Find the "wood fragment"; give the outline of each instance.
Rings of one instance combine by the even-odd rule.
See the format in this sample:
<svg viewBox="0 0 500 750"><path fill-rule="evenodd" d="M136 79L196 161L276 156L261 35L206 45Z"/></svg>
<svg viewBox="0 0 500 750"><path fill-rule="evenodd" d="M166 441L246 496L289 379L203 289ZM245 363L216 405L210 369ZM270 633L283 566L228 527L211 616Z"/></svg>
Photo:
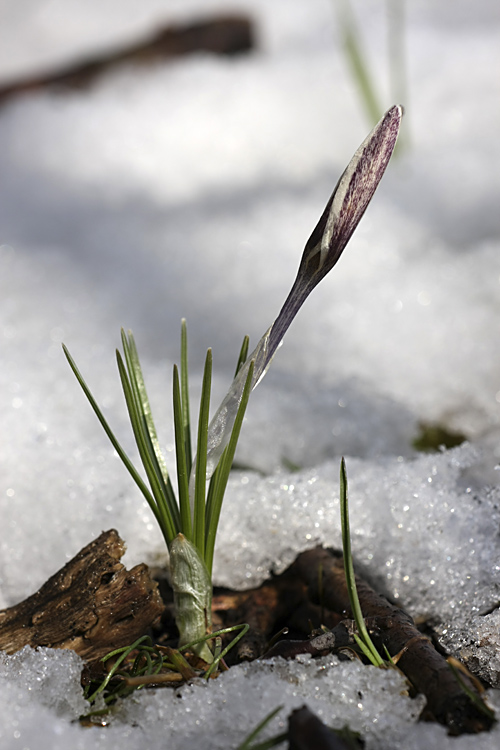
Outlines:
<svg viewBox="0 0 500 750"><path fill-rule="evenodd" d="M199 21L188 24L164 27L148 38L122 48L94 55L85 60L71 64L62 69L21 78L0 85L0 104L17 95L51 87L81 89L94 83L97 78L123 64L143 65L200 51L223 55L234 55L249 51L254 45L252 23L246 16L222 15L217 18Z"/></svg>
<svg viewBox="0 0 500 750"><path fill-rule="evenodd" d="M420 633L409 615L378 594L363 579L355 578L362 611L376 646L382 651L384 645L392 656L399 655L398 666L418 691L426 696L428 710L437 721L446 725L451 734L474 733L490 729L492 721L482 714L465 694L448 666L446 660L434 647L431 642ZM302 578L306 584L311 598L318 603L321 594L325 606L350 618L351 614L342 558L333 556L329 551L319 547L301 554L289 569ZM318 584L318 570L321 566L323 572L321 593ZM464 676L471 690L477 692L473 683Z"/></svg>
<svg viewBox="0 0 500 750"><path fill-rule="evenodd" d="M39 591L17 605L0 611L0 650L12 654L26 645L71 649L87 660L99 659L111 650L129 645L142 635L164 609L156 583L151 579L147 566L141 563L128 572L120 561L126 547L114 529L103 533L81 551L41 587Z"/></svg>

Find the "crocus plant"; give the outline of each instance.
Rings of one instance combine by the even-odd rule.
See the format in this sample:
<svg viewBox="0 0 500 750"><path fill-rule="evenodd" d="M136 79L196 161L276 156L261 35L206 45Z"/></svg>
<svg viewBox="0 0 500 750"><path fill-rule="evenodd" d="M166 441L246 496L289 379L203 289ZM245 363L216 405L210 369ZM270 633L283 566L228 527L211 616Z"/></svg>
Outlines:
<svg viewBox="0 0 500 750"><path fill-rule="evenodd" d="M161 529L170 552L170 573L181 646L193 642L193 650L209 664L213 656L208 644L211 630L212 566L217 528L228 478L250 393L263 377L288 328L311 291L335 265L366 209L383 175L395 147L403 113L401 106L392 106L357 150L338 182L317 225L306 244L294 284L277 318L260 340L253 352L247 357L248 339L244 341L238 360L235 379L211 421L209 415L212 357L209 349L206 359L199 412L196 456L192 460L188 378L186 325L182 324L180 373L174 365L173 383L174 425L177 469L177 497L173 487L158 440L135 343L131 333L122 332L123 356L117 351L118 368L130 418L141 460L149 482L149 488L117 440L68 351L63 347L68 360L89 401L117 452L150 506Z"/></svg>

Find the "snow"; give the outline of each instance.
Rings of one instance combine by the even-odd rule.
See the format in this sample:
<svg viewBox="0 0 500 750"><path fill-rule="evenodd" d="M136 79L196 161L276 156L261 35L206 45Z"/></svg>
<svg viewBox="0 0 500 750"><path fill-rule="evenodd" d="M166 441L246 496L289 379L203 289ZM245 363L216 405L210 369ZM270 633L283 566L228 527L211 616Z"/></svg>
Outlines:
<svg viewBox="0 0 500 750"><path fill-rule="evenodd" d="M0 413L3 434L1 468L0 607L25 598L103 529L116 527L127 543L126 565L160 560L164 555L160 532L100 429L60 352L65 341L127 450L134 450L113 359L121 325L135 332L163 445L173 459L170 396L171 366L178 359L180 318L188 319L194 400L207 345L214 349L214 408L228 388L242 336L248 332L254 345L274 319L292 283L303 247L339 176L369 128L342 53L333 5L325 1L145 2L108 0L96 6L76 0L3 2L1 6L0 72L3 80L145 35L163 21L179 21L228 9L250 13L257 25L258 49L235 60L197 55L147 69L118 69L88 90L61 94L39 92L13 100L0 110L0 334L2 341ZM343 257L301 310L265 379L252 396L237 458L243 467L230 481L215 560L216 582L251 587L316 543L340 546L338 479L340 455L346 455L356 568L414 615L428 618L445 647L495 687L500 687L499 586L500 353L498 347L500 300L498 5L492 0L447 4L416 0L407 3L408 101L403 144ZM328 659L240 666L209 685L145 692L125 702L107 730L85 730L72 722L85 708L78 686L81 663L73 653L26 649L11 657L0 655L1 748L131 747L146 741L150 747L234 747L273 707L284 705L267 734L281 732L289 711L305 702L332 727L347 723L366 734L369 748L471 747L471 738L448 739L442 727L415 723L422 705L404 697L398 676ZM355 6L384 106L391 105L384 54L385 21L381 3L372 0ZM411 446L422 421L437 422L468 437L460 448L419 456ZM497 748L498 731L472 739L477 748Z"/></svg>

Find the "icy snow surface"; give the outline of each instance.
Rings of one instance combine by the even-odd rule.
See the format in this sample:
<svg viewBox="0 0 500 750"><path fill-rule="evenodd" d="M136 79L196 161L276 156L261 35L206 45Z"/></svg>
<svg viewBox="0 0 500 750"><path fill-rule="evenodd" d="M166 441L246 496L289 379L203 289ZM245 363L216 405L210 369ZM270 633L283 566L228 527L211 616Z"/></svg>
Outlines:
<svg viewBox="0 0 500 750"><path fill-rule="evenodd" d="M102 530L115 526L128 544L126 565L163 559L162 541L149 512L107 442L61 355L60 341L66 342L127 449L134 450L113 360L121 325L135 331L164 447L173 459L170 396L171 364L178 359L179 318L188 318L192 379L197 385L206 346L214 349L214 407L228 388L242 336L247 332L255 343L275 317L293 280L302 250L344 166L369 129L340 45L334 4L326 0L208 1L110 0L93 5L79 0L1 0L0 76L5 80L145 35L158 24L228 10L247 11L256 22L258 46L254 53L231 60L200 54L147 68L117 70L86 91L33 94L10 101L0 111L0 412L2 428L0 508L0 606L10 606L28 595ZM426 617L447 649L494 686L500 687L500 596L499 509L500 417L499 22L496 0L448 3L407 0L408 89L401 155L390 166L372 204L339 264L305 304L267 376L252 397L237 459L243 468L230 481L216 558L216 580L232 586L251 586L288 565L299 551L320 543L339 547L338 469L341 454L347 457L355 563L362 574L415 615ZM292 708L307 703L328 724L362 730L369 748L498 748L500 733L450 740L442 727L415 723L422 704L404 697L398 676L331 659L238 666L213 684L143 693L125 703L110 728L86 730L70 722L85 708L78 687L80 661L73 653L25 650L12 657L0 656L0 746L5 749L82 747L233 748L274 706L285 706L267 732L279 732ZM384 3L368 0L354 4L384 106L394 103L387 84ZM423 420L464 432L469 442L451 451L421 456L411 448Z"/></svg>

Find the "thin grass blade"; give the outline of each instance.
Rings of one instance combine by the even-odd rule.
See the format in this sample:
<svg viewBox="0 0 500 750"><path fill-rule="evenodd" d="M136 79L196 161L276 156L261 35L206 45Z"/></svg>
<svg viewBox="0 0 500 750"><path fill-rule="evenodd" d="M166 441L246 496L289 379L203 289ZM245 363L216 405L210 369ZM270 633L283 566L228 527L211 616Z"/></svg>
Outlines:
<svg viewBox="0 0 500 750"><path fill-rule="evenodd" d="M248 357L249 341L249 337L246 335L243 340L239 355L237 364L235 372L235 378Z"/></svg>
<svg viewBox="0 0 500 750"><path fill-rule="evenodd" d="M220 663L228 653L243 637L248 631L250 627L248 623L243 623L235 626L228 627L211 634L211 637L220 640L219 636L228 633L238 630L240 631L236 637L222 650L221 649L217 655L214 652L214 660L204 675L205 679L209 679L211 675L218 667Z"/></svg>
<svg viewBox="0 0 500 750"><path fill-rule="evenodd" d="M135 340L131 331L128 332L128 337L122 329L122 340L124 343L128 341L128 345L127 349L129 358L128 365L133 373L141 406L142 415L145 420L158 465L160 468L165 483L168 482L169 476L165 460L160 447L149 401Z"/></svg>
<svg viewBox="0 0 500 750"><path fill-rule="evenodd" d="M151 487L157 510L156 516L168 545L172 542L178 532L174 518L171 513L164 492L164 486L152 459L150 447L146 436L147 432L142 421L137 402L133 394L132 386L129 380L123 359L117 350L117 360L120 378L131 423L139 454Z"/></svg>
<svg viewBox="0 0 500 750"><path fill-rule="evenodd" d="M340 503L344 567L348 594L351 608L361 640L366 648L370 653L370 660L377 666L384 666L384 662L374 645L368 633L362 613L358 596L352 558L349 517L348 508L348 499L347 476L344 458L342 458L340 472Z"/></svg>
<svg viewBox="0 0 500 750"><path fill-rule="evenodd" d="M229 442L221 458L215 477L215 488L207 504L206 527L207 538L206 539L205 560L210 576L212 571L215 542L222 504L237 445L242 425L252 388L254 368L254 362L251 360L244 389L234 423Z"/></svg>
<svg viewBox="0 0 500 750"><path fill-rule="evenodd" d="M283 706L279 706L268 714L255 728L238 747L237 750L252 750L256 747L252 743L262 731L283 708ZM268 746L272 748L272 745Z"/></svg>
<svg viewBox="0 0 500 750"><path fill-rule="evenodd" d="M145 483L116 437L104 416L85 381L77 366L65 345L63 343L63 350L70 366L105 432L117 453L151 508L157 521L161 525L158 511L155 500L151 494Z"/></svg>
<svg viewBox="0 0 500 750"><path fill-rule="evenodd" d="M192 463L191 431L190 420L190 409L188 379L188 360L187 337L187 327L186 320L182 318L181 325L181 363L180 370L181 392L181 398L183 421L183 429L187 470L189 475L191 471Z"/></svg>
<svg viewBox="0 0 500 750"><path fill-rule="evenodd" d="M205 524L206 480L207 450L211 383L212 360L212 352L209 348L206 358L202 386L198 427L197 448L194 487L193 532L193 540L202 558L205 558Z"/></svg>
<svg viewBox="0 0 500 750"><path fill-rule="evenodd" d="M129 340L122 328L122 341L128 373L128 378L136 419L137 431L145 451L146 461L141 456L149 481L160 487L160 494L154 493L158 503L165 506L177 533L180 529L180 514L175 495L159 445L146 391L141 368L132 334L129 332ZM154 481L152 473L156 476Z"/></svg>
<svg viewBox="0 0 500 750"><path fill-rule="evenodd" d="M189 476L187 464L183 414L181 393L178 368L174 364L173 375L173 401L174 429L176 452L177 471L180 515L181 517L181 530L188 540L192 541L192 522L189 495Z"/></svg>
<svg viewBox="0 0 500 750"><path fill-rule="evenodd" d="M371 75L362 50L362 38L351 7L349 0L337 0L339 25L341 32L345 54L362 101L371 124L376 123L380 118L382 111Z"/></svg>

